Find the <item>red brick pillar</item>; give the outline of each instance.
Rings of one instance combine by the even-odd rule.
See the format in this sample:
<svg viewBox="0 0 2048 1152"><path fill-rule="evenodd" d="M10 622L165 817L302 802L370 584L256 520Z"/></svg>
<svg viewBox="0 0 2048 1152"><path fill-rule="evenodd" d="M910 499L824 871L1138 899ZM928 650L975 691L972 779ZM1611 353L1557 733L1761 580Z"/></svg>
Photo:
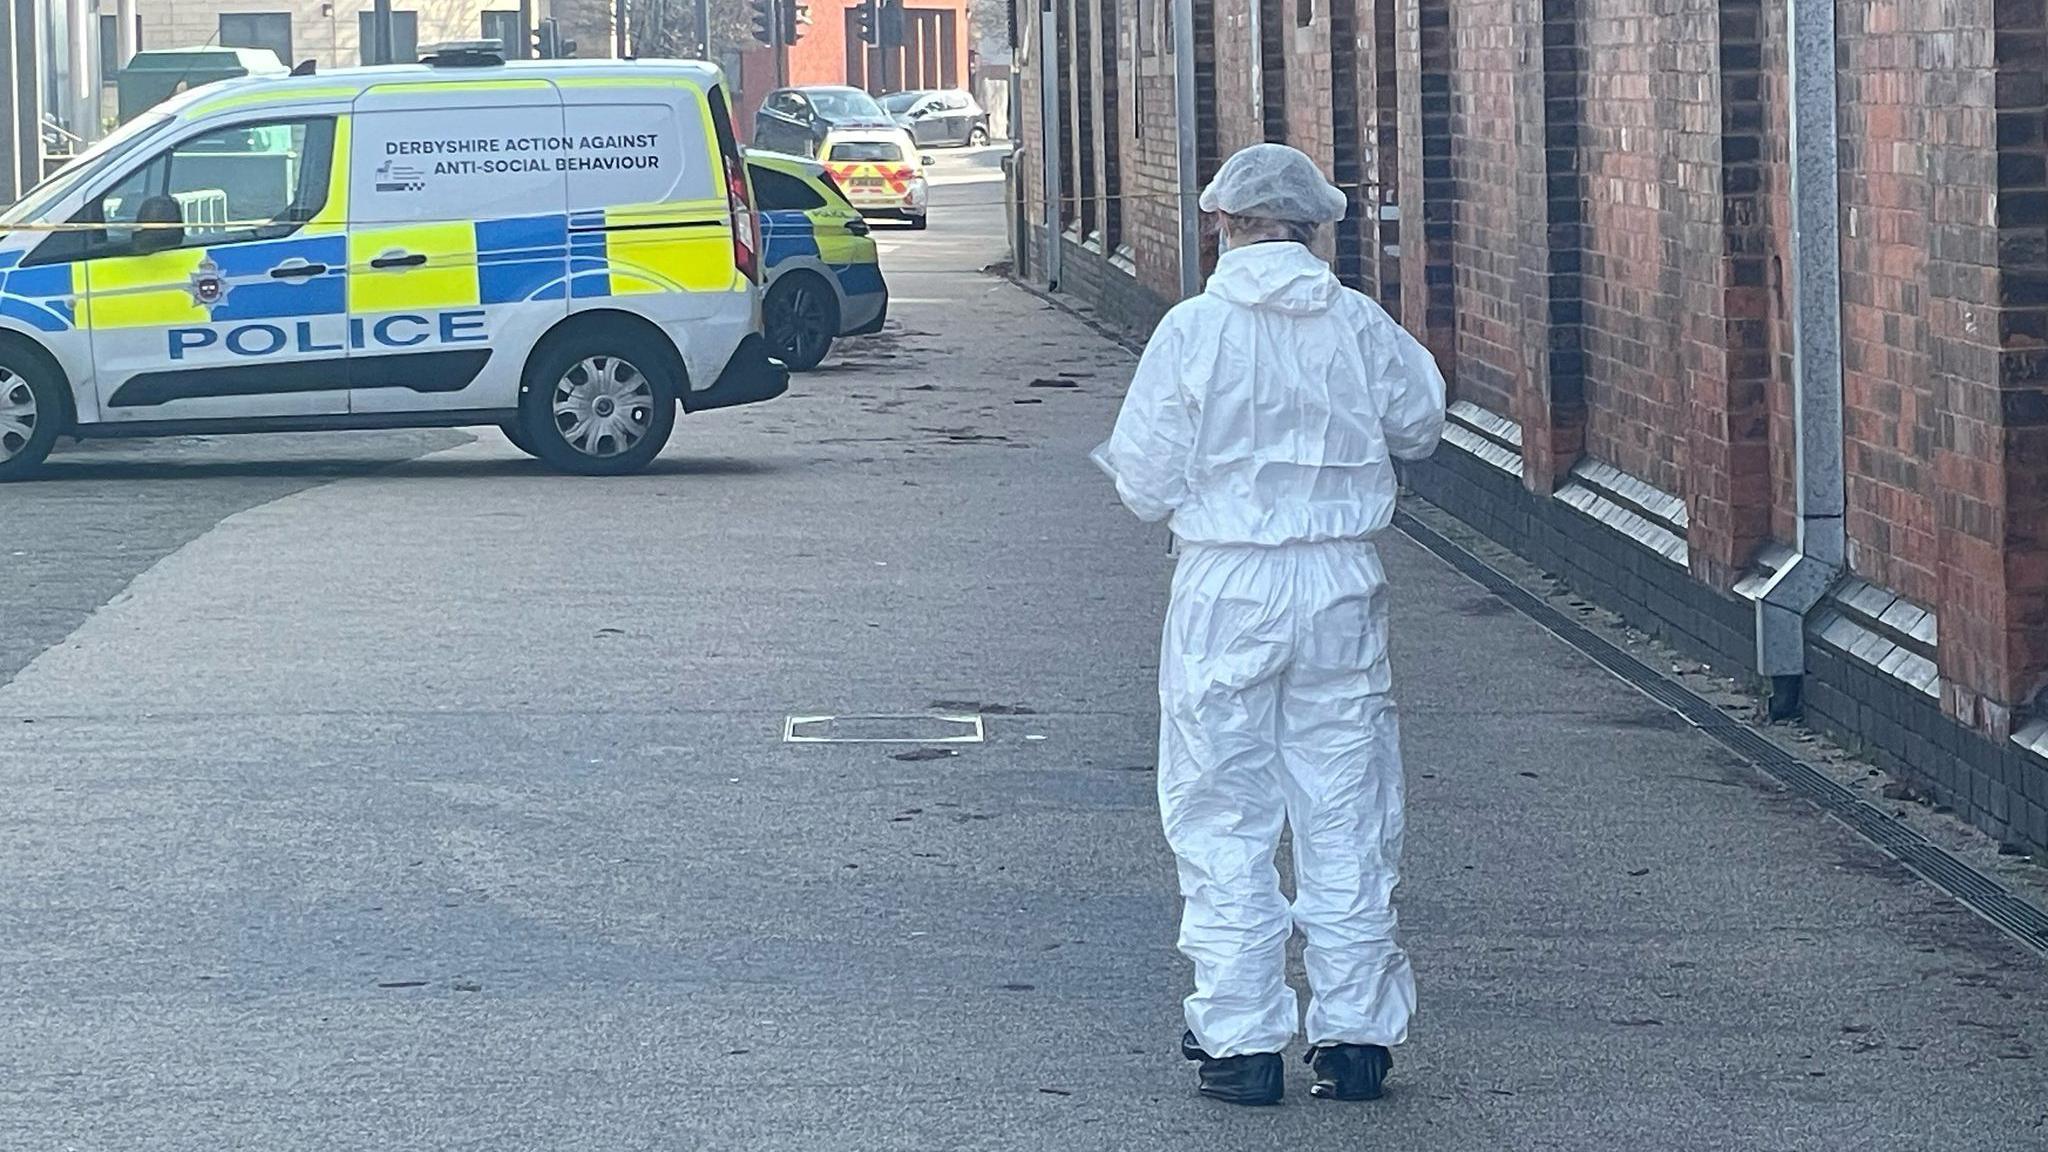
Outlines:
<svg viewBox="0 0 2048 1152"><path fill-rule="evenodd" d="M1955 218L1975 209L1980 221L1995 203L1996 268L1952 264L1939 269L1970 290L1952 314L1935 317L1943 332L1935 356L1937 395L1942 398L1936 452L1941 595L1939 661L1946 683L1945 706L1953 716L1996 738L2010 732L2014 708L2031 704L2048 676L2048 87L2048 0L2000 0L1995 9L1995 171L1985 164L1945 171L1933 218L1938 252L1942 235L1968 228Z"/></svg>
<svg viewBox="0 0 2048 1152"><path fill-rule="evenodd" d="M1769 389L1773 372L1771 332L1773 306L1768 273L1772 236L1761 202L1764 183L1763 0L1720 0L1718 7L1718 131L1684 135L1685 147L1703 153L1682 157L1681 165L1707 170L1704 185L1719 192L1688 201L1687 246L1713 253L1704 278L1686 278L1683 356L1690 468L1688 473L1689 551L1694 577L1724 591L1732 587L1770 534L1772 506Z"/></svg>
<svg viewBox="0 0 2048 1152"><path fill-rule="evenodd" d="M1541 495L1552 493L1584 451L1586 417L1581 275L1584 190L1579 161L1584 51L1580 35L1579 0L1516 0L1514 10L1518 53L1514 107L1518 122L1517 204L1522 361L1516 384L1514 417L1523 430L1524 485Z"/></svg>

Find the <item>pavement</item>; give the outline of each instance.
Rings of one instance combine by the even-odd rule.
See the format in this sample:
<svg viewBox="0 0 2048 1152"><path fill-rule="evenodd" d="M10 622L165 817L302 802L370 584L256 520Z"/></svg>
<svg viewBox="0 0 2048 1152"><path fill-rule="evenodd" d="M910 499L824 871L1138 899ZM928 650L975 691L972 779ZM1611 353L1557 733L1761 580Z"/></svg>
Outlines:
<svg viewBox="0 0 2048 1152"><path fill-rule="evenodd" d="M0 692L0 1149L1217 1149L1360 1146L1456 1150L2005 1149L2048 1146L2048 987L2039 961L1402 537L1387 538L1411 804L1401 910L1422 1004L1387 1101L1363 1107L1308 1100L1297 1061L1285 1107L1246 1113L1200 1100L1175 1049L1189 971L1172 948L1179 903L1152 796L1157 634L1171 565L1160 530L1132 521L1084 458L1111 423L1133 360L1068 314L980 271L1002 255L1002 219L988 188L938 188L930 233L883 233L893 321L881 337L849 343L773 405L688 418L649 475L612 481L552 476L489 430L109 446L61 457L48 481L0 490L12 592ZM786 744L788 716L940 712L985 715L983 744Z"/></svg>

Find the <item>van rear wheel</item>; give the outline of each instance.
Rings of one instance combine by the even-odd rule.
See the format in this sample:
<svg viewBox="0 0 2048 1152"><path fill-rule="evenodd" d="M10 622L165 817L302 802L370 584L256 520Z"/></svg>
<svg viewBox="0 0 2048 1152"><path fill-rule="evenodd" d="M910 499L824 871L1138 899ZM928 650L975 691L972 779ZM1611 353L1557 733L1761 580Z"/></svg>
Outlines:
<svg viewBox="0 0 2048 1152"><path fill-rule="evenodd" d="M11 342L0 342L0 483L27 477L41 467L64 428L66 410L59 377L48 365Z"/></svg>
<svg viewBox="0 0 2048 1152"><path fill-rule="evenodd" d="M557 469L587 475L623 475L641 471L661 452L673 430L680 381L669 379L669 356L644 337L619 328L597 327L570 334L546 347L531 363L521 401L521 433L534 455Z"/></svg>

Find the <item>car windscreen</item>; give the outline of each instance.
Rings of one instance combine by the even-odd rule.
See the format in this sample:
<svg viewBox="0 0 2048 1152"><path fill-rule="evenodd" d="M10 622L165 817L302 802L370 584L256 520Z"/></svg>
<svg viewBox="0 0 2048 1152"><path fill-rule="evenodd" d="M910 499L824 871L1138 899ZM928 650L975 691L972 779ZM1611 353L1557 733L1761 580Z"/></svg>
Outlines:
<svg viewBox="0 0 2048 1152"><path fill-rule="evenodd" d="M835 162L900 162L904 159L901 145L886 141L853 141L835 143L830 150L830 159Z"/></svg>
<svg viewBox="0 0 2048 1152"><path fill-rule="evenodd" d="M805 95L822 118L833 121L868 119L875 120L886 119L881 108L869 94L852 89L815 89L806 91Z"/></svg>
<svg viewBox="0 0 2048 1152"><path fill-rule="evenodd" d="M927 93L920 91L905 91L891 94L882 98L880 102L883 109L892 114L902 113L907 111L925 97Z"/></svg>

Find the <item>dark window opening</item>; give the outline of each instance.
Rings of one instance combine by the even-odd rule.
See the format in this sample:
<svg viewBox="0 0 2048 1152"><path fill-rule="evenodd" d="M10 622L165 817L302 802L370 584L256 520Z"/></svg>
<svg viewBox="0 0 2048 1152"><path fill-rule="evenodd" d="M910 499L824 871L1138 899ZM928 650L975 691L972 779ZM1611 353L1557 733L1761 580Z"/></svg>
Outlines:
<svg viewBox="0 0 2048 1152"><path fill-rule="evenodd" d="M1348 200L1347 217L1336 226L1336 270L1343 284L1370 292L1371 288L1367 253L1371 244L1370 199L1365 186L1368 179L1366 125L1361 114L1361 80L1357 22L1357 0L1330 0L1332 130L1333 134L1333 178Z"/></svg>
<svg viewBox="0 0 2048 1152"><path fill-rule="evenodd" d="M1095 92L1093 59L1094 43L1091 14L1086 0L1073 0L1069 8L1075 33L1071 64L1075 73L1076 130L1073 142L1079 185L1079 218L1083 237L1095 236L1099 227L1097 173L1095 150Z"/></svg>
<svg viewBox="0 0 2048 1152"><path fill-rule="evenodd" d="M1284 143L1287 139L1287 54L1285 45L1289 37L1284 24L1284 0L1260 0L1261 89L1263 105L1263 130L1266 141Z"/></svg>
<svg viewBox="0 0 2048 1152"><path fill-rule="evenodd" d="M1099 0L1099 19L1101 82L1104 201L1102 207L1104 253L1113 254L1122 244L1123 228L1121 162L1120 100L1121 94L1118 35L1121 17L1118 0Z"/></svg>
<svg viewBox="0 0 2048 1152"><path fill-rule="evenodd" d="M507 59L524 58L526 44L519 10L487 10L481 13L481 27L483 39L499 41Z"/></svg>
<svg viewBox="0 0 2048 1152"><path fill-rule="evenodd" d="M1059 57L1056 63L1059 155L1058 171L1059 175L1062 226L1072 225L1079 217L1078 189L1075 172L1074 123L1074 74L1072 50L1073 31L1070 6L1064 14L1055 8L1048 14L1056 20L1055 47Z"/></svg>
<svg viewBox="0 0 2048 1152"><path fill-rule="evenodd" d="M287 66L294 65L293 51L292 16L288 13L223 13L218 16L218 42L221 46L269 49Z"/></svg>
<svg viewBox="0 0 2048 1152"><path fill-rule="evenodd" d="M98 18L100 74L101 84L110 86L115 85L120 68L126 63L119 59L118 27L118 16L101 14ZM142 50L142 22L139 12L135 19L134 44L137 51Z"/></svg>
<svg viewBox="0 0 2048 1152"><path fill-rule="evenodd" d="M376 17L374 11L365 10L359 13L360 59L364 65L415 63L419 60L417 11L391 11L391 38L392 54L389 59L379 59L376 31Z"/></svg>
<svg viewBox="0 0 2048 1152"><path fill-rule="evenodd" d="M1367 233L1377 237L1378 301L1392 316L1400 317L1402 288L1400 252L1401 234L1398 212L1387 211L1397 203L1400 144L1395 0L1374 0L1373 57L1377 69L1375 135L1367 137L1376 147L1368 165L1378 186L1366 201L1372 208L1374 230Z"/></svg>

